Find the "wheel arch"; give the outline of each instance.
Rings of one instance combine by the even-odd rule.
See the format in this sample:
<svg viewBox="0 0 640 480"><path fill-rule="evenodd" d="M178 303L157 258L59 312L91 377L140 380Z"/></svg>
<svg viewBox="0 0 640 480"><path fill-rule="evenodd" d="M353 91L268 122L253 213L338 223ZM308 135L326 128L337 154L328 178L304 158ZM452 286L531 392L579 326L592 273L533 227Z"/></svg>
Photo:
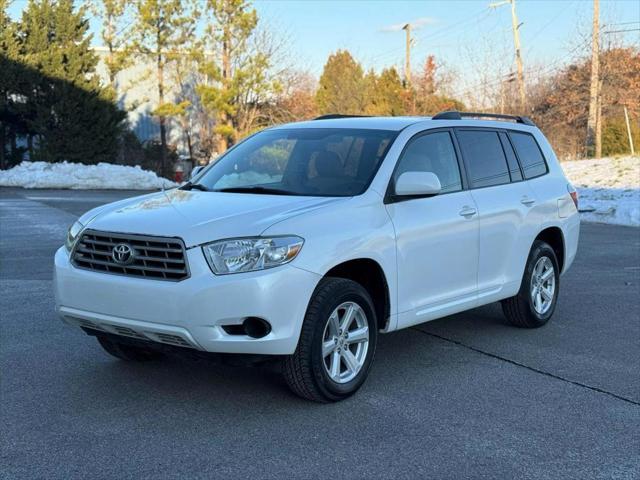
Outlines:
<svg viewBox="0 0 640 480"><path fill-rule="evenodd" d="M563 272L565 261L565 242L564 235L560 227L556 226L550 226L540 231L534 240L540 240L549 244L554 251L559 264L559 268L561 273Z"/></svg>
<svg viewBox="0 0 640 480"><path fill-rule="evenodd" d="M382 266L375 259L363 257L344 261L332 267L324 274L323 278L328 277L346 278L356 282L363 286L367 291L373 300L378 324L378 330L384 330L389 327L391 308L391 296L387 277Z"/></svg>

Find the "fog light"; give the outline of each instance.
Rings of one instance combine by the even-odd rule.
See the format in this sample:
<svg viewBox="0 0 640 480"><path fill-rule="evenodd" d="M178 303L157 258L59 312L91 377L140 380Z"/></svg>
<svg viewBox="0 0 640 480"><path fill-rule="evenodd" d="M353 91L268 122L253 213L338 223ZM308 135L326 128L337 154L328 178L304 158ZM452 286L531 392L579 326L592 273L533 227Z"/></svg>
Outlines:
<svg viewBox="0 0 640 480"><path fill-rule="evenodd" d="M242 324L245 334L253 338L261 338L269 334L271 330L271 327L269 323L263 319L256 317L247 317Z"/></svg>

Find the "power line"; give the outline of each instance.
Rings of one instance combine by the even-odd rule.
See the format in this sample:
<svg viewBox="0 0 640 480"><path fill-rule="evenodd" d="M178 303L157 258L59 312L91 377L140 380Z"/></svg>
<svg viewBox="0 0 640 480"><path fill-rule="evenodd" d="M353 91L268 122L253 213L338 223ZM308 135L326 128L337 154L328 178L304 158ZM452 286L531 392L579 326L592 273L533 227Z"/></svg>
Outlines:
<svg viewBox="0 0 640 480"><path fill-rule="evenodd" d="M444 26L437 30L433 32L417 37L417 40L422 40L431 39L441 35L445 33L450 33L454 28L464 24L468 23L472 20L478 19L476 20L479 22L485 19L484 18L489 16L490 9L486 7L479 11L478 11L472 15L461 20L453 24Z"/></svg>
<svg viewBox="0 0 640 480"><path fill-rule="evenodd" d="M640 21L635 21L631 22L621 22L606 24L606 26L621 25L639 24L640 24Z"/></svg>
<svg viewBox="0 0 640 480"><path fill-rule="evenodd" d="M532 37L528 39L532 43L541 33L565 13L575 4L577 0L573 0L566 4L565 8L561 9L554 17L545 24L538 30L536 32ZM527 49L527 53L529 53L533 47L533 44Z"/></svg>
<svg viewBox="0 0 640 480"><path fill-rule="evenodd" d="M572 49L565 55L548 64L541 69L534 67L524 70L524 73L528 74L532 74L536 73L544 75L548 75L559 71L565 66L560 64L574 55L578 50L586 47L590 40L586 40ZM455 98L463 98L480 88L486 88L498 85L514 73L508 73L478 83L450 93L451 96Z"/></svg>
<svg viewBox="0 0 640 480"><path fill-rule="evenodd" d="M602 32L603 36L605 34L619 33L626 32L640 31L640 28L635 28L637 29L627 29L610 31Z"/></svg>
<svg viewBox="0 0 640 480"><path fill-rule="evenodd" d="M450 25L446 25L435 30L427 34L420 36L415 36L414 39L417 42L427 39L431 39L442 35L450 33L458 27L475 19L479 22L483 20L483 16L478 17L484 13L486 17L489 12L489 8L484 8L461 20ZM399 46L385 51L370 58L370 61L374 61L379 59L401 51L404 47Z"/></svg>

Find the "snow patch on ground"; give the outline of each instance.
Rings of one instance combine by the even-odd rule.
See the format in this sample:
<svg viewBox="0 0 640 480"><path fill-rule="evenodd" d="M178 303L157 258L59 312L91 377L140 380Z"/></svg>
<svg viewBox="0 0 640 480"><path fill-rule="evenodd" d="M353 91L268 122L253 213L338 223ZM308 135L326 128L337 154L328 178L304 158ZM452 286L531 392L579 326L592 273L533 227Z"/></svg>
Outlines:
<svg viewBox="0 0 640 480"><path fill-rule="evenodd" d="M87 165L64 162L60 163L30 162L26 161L9 170L0 171L0 186L29 188L34 189L40 188L55 189L113 189L150 190L178 186L173 182L157 176L154 172L144 170L139 167L126 166L101 163L94 165Z"/></svg>
<svg viewBox="0 0 640 480"><path fill-rule="evenodd" d="M626 156L616 158L610 157L594 160L582 160L562 162L561 165L566 175L578 191L580 210L590 210L581 214L582 220L621 225L640 226L640 156Z"/></svg>
<svg viewBox="0 0 640 480"><path fill-rule="evenodd" d="M616 158L610 157L597 160L582 160L562 162L562 167L568 178L578 190L580 197L580 209L590 211L582 213L582 220L622 225L640 226L640 156L626 156ZM31 188L96 189L117 189L150 190L178 186L174 182L158 177L155 173L143 170L139 167L124 166L102 163L95 165L85 165L67 162L52 164L44 162L23 162L10 170L0 171L0 186ZM232 174L223 178L216 187L232 186L241 180L248 181L240 174ZM256 174L255 178L251 178L251 183L257 184L274 181L279 178Z"/></svg>

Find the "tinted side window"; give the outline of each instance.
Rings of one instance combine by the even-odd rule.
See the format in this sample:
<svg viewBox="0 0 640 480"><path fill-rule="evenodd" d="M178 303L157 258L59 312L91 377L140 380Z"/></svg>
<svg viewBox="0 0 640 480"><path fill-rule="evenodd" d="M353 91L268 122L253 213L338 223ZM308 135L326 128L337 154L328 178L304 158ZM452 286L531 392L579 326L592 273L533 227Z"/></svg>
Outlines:
<svg viewBox="0 0 640 480"><path fill-rule="evenodd" d="M399 161L398 167L394 176L395 181L401 174L409 171L430 172L437 174L441 184L443 193L457 191L462 189L461 177L455 151L450 133L445 131L426 134L410 141Z"/></svg>
<svg viewBox="0 0 640 480"><path fill-rule="evenodd" d="M502 132L499 134L504 150L507 159L511 181L519 181L523 179L521 171L516 157L512 146L506 134Z"/></svg>
<svg viewBox="0 0 640 480"><path fill-rule="evenodd" d="M523 168L525 178L530 179L547 173L547 167L541 151L536 141L532 135L524 133L510 132L510 136Z"/></svg>
<svg viewBox="0 0 640 480"><path fill-rule="evenodd" d="M472 188L485 187L509 183L510 179L506 159L497 132L493 131L465 130L458 130L457 135L462 152L469 175Z"/></svg>

